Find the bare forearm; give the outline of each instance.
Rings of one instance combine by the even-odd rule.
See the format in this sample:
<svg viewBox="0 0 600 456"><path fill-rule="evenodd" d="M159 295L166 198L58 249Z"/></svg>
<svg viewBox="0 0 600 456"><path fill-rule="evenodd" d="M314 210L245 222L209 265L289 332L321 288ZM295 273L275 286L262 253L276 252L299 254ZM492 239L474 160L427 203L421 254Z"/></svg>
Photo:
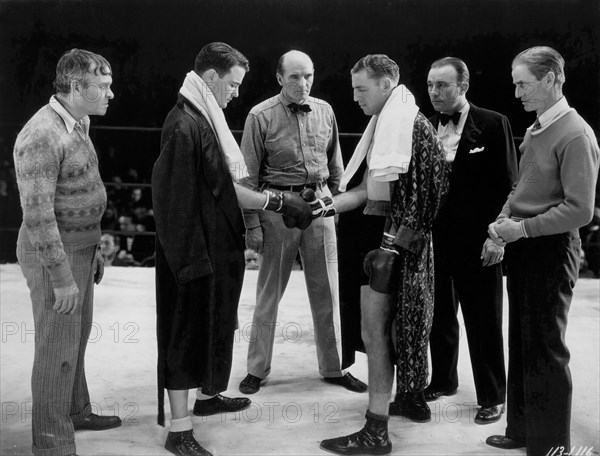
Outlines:
<svg viewBox="0 0 600 456"><path fill-rule="evenodd" d="M267 198L265 194L254 191L240 184L234 183L234 187L236 192L238 203L240 208L253 210L258 209L263 209L265 205Z"/></svg>
<svg viewBox="0 0 600 456"><path fill-rule="evenodd" d="M346 192L338 194L333 197L334 205L337 213L346 212L357 208L365 204L367 197L367 191L365 185L364 189L362 185Z"/></svg>

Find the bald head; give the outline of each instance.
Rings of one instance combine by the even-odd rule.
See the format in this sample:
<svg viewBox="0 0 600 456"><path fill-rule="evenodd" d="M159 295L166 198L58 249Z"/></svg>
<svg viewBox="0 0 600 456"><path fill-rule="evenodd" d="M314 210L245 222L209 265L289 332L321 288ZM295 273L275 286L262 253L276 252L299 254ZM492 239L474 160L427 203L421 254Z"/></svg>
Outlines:
<svg viewBox="0 0 600 456"><path fill-rule="evenodd" d="M285 70L286 64L287 63L295 61L299 59L309 63L312 67L312 61L309 56L305 53L297 50L292 50L283 54L280 58L278 62L277 69L277 74L283 75Z"/></svg>
<svg viewBox="0 0 600 456"><path fill-rule="evenodd" d="M279 83L282 87L282 92L283 96L291 101L298 103L304 103L308 97L313 83L314 71L313 63L309 56L301 51L291 50L281 56L278 63L276 76Z"/></svg>

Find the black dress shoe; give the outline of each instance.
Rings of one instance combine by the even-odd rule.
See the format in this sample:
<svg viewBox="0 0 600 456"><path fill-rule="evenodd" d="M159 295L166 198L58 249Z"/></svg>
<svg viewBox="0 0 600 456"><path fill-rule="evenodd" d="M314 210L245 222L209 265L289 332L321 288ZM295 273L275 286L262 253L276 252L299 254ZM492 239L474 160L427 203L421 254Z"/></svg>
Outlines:
<svg viewBox="0 0 600 456"><path fill-rule="evenodd" d="M389 407L389 414L392 416L403 416L415 422L424 423L431 420L431 411L425 400L423 392L413 392L397 393L394 400Z"/></svg>
<svg viewBox="0 0 600 456"><path fill-rule="evenodd" d="M324 440L320 443L320 448L335 454L346 455L355 455L359 454L374 455L386 455L390 453L392 449L392 445L388 435L388 417L383 417L371 414L368 410L366 417L367 421L363 429L353 434L336 438Z"/></svg>
<svg viewBox="0 0 600 456"><path fill-rule="evenodd" d="M121 426L122 422L118 416L100 416L92 413L81 421L73 423L74 430L97 430L97 431L110 429L115 428Z"/></svg>
<svg viewBox="0 0 600 456"><path fill-rule="evenodd" d="M524 442L517 440L512 439L507 437L503 435L492 435L486 439L486 444L497 448L504 449L514 449L521 448L526 446Z"/></svg>
<svg viewBox="0 0 600 456"><path fill-rule="evenodd" d="M483 425L493 423L498 421L501 417L504 412L505 408L504 404L494 405L496 406L485 407L481 407L477 413L474 420L476 424L480 424Z"/></svg>
<svg viewBox="0 0 600 456"><path fill-rule="evenodd" d="M196 400L193 411L194 415L201 416L206 416L223 413L236 412L243 410L249 407L251 403L251 400L247 398L229 398L218 394L215 396L206 400Z"/></svg>
<svg viewBox="0 0 600 456"><path fill-rule="evenodd" d="M429 402L437 400L440 396L454 396L457 392L458 388L443 389L427 387L424 391L425 400Z"/></svg>
<svg viewBox="0 0 600 456"><path fill-rule="evenodd" d="M261 386L262 379L258 377L248 374L242 381L239 386L239 390L244 394L253 394L259 391Z"/></svg>
<svg viewBox="0 0 600 456"><path fill-rule="evenodd" d="M323 381L330 383L342 386L351 391L361 393L367 391L368 385L354 377L350 373L346 373L344 376L338 377L324 377Z"/></svg>
<svg viewBox="0 0 600 456"><path fill-rule="evenodd" d="M165 445L165 449L179 456L214 456L210 452L205 449L195 440L192 429L187 431L179 432L169 432L167 438Z"/></svg>

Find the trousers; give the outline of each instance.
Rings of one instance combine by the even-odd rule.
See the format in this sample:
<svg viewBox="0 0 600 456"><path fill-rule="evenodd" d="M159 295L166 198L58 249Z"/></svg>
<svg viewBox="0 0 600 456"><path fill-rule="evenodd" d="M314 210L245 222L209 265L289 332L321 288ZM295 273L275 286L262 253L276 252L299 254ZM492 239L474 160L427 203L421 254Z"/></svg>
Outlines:
<svg viewBox="0 0 600 456"><path fill-rule="evenodd" d="M527 456L544 456L553 448L563 447L565 452L570 451L570 427L572 384L569 366L570 354L565 342L568 313L578 275L580 242L578 230L550 236L522 239L508 245L506 250L507 266L507 288L509 300L509 353L506 437L526 442Z"/></svg>
<svg viewBox="0 0 600 456"><path fill-rule="evenodd" d="M35 254L18 251L17 255L30 292L32 304L35 329L35 351L31 382L32 388L32 418L33 454L37 456L62 456L75 453L75 445L73 424L81 421L92 412L84 367L84 356L92 325L93 303L93 263L97 246L91 246L83 249L67 253L73 276L79 291L79 306L74 314L59 314L52 308L55 302L55 297L49 274L35 259Z"/></svg>
<svg viewBox="0 0 600 456"><path fill-rule="evenodd" d="M458 387L458 362L460 330L457 314L460 303L466 331L478 405L484 407L505 403L506 385L502 325L502 294L503 284L500 264L483 267L480 261L453 262L447 255L438 251L434 236L435 292L434 312L430 341L432 372L430 388L434 390L451 390Z"/></svg>
<svg viewBox="0 0 600 456"><path fill-rule="evenodd" d="M275 333L278 328L285 337L288 325L296 322L277 322L278 307L287 286L296 256L300 252L312 316L319 371L320 375L327 377L342 377L341 362L341 345L337 253L335 225L333 217L315 219L306 230L285 228L280 214L266 211L259 213L263 233L264 249L259 258L259 271L257 283L257 297L251 329L247 361L248 373L262 379L270 374ZM316 192L318 197L331 196L329 189L326 187Z"/></svg>

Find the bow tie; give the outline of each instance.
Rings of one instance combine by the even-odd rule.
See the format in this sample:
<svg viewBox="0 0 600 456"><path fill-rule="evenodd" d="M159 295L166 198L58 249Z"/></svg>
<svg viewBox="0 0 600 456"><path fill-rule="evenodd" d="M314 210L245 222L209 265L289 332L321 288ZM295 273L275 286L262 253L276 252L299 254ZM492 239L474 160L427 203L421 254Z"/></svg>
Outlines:
<svg viewBox="0 0 600 456"><path fill-rule="evenodd" d="M443 127L447 125L449 121L451 121L456 125L457 125L460 119L461 113L462 112L458 111L451 115L450 115L442 113L439 115L439 120Z"/></svg>
<svg viewBox="0 0 600 456"><path fill-rule="evenodd" d="M312 111L312 110L308 104L304 104L290 103L288 106L292 113L295 114L299 112L303 112L307 113Z"/></svg>

